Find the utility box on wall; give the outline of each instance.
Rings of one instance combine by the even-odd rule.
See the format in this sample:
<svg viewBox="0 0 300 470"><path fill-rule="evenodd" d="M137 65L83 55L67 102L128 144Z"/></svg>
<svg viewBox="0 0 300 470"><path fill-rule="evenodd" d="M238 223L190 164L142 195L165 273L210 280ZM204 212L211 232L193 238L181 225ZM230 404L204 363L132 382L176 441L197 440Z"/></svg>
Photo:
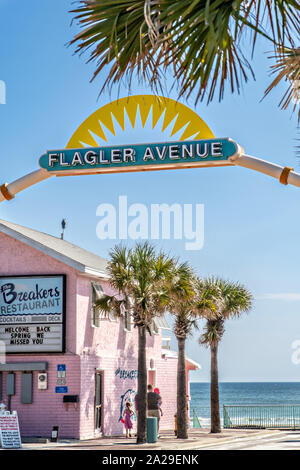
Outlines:
<svg viewBox="0 0 300 470"><path fill-rule="evenodd" d="M38 389L41 390L46 390L48 387L48 380L47 373L39 373L38 376Z"/></svg>

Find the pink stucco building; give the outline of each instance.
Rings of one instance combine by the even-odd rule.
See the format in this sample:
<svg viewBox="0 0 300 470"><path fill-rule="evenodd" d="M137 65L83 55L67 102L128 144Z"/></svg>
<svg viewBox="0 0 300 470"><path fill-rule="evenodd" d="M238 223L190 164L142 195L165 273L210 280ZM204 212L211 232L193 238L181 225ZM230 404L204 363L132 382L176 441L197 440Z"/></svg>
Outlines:
<svg viewBox="0 0 300 470"><path fill-rule="evenodd" d="M123 426L119 418L125 399L133 401L137 388L137 331L132 327L130 319L126 314L123 319L99 318L93 307L93 299L102 291L111 292L104 259L64 240L12 223L1 220L0 225L0 349L0 401L12 410L17 410L19 417L21 436L50 437L53 426L59 426L60 436L81 439L94 438L103 435L114 435L123 434ZM153 334L148 336L147 351L148 381L159 388L163 399L163 416L161 420L161 429L173 429L176 409L176 383L177 355L169 349L169 338L164 338L161 332L169 326L164 318L158 320L153 327ZM186 373L199 367L196 363L188 359L186 363Z"/></svg>

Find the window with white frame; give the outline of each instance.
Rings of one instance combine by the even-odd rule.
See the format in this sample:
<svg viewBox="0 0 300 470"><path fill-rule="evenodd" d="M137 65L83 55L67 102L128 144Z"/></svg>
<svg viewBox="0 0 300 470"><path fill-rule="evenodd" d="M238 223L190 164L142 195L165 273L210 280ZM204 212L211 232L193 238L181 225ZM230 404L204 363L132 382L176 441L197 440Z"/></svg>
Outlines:
<svg viewBox="0 0 300 470"><path fill-rule="evenodd" d="M96 307L96 303L104 294L103 288L99 282L92 282L91 285L91 323L93 327L99 327L100 325L100 321L103 320L108 319L111 321L118 321L118 320L117 316L112 312L108 312L110 313L106 314L102 312Z"/></svg>
<svg viewBox="0 0 300 470"><path fill-rule="evenodd" d="M102 287L100 283L95 282L91 282L91 323L93 327L99 327L100 325L101 313L97 307L96 306L96 302L103 296L104 292Z"/></svg>

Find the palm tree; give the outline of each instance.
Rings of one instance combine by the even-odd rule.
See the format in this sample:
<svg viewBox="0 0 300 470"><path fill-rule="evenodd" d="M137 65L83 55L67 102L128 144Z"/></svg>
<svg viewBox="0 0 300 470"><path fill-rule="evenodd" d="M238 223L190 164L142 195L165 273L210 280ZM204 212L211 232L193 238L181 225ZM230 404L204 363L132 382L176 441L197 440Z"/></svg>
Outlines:
<svg viewBox="0 0 300 470"><path fill-rule="evenodd" d="M298 121L300 121L300 109L299 105L300 101L300 47L283 47L278 49L277 53L272 58L276 60L276 64L271 67L272 71L276 76L265 92L265 96L278 85L281 80L284 80L288 82L288 87L279 104L282 109L287 109L290 104L293 103L293 110L294 112L298 106Z"/></svg>
<svg viewBox="0 0 300 470"><path fill-rule="evenodd" d="M172 282L170 289L171 298L168 309L171 314L175 317L174 331L178 344L177 390L177 438L188 439L187 412L187 404L186 400L187 392L185 360L185 347L186 339L191 335L194 328L197 328L197 320L200 315L208 317L210 315L215 313L216 309L216 290L212 285L211 289L206 289L205 293L197 289L198 281L190 267L186 263L178 265L174 272Z"/></svg>
<svg viewBox="0 0 300 470"><path fill-rule="evenodd" d="M162 315L166 310L168 299L168 291L174 270L175 261L171 258L162 253L156 253L155 248L147 242L143 244L137 244L133 250L117 245L110 253L110 259L108 263L108 272L110 276L110 284L120 294L116 296L104 295L95 305L101 311L107 313L112 310L116 315L121 316L124 309L132 314L134 327L138 327L138 407L137 444L146 443L147 382L146 349L146 335L147 331L151 334L152 323L155 317Z"/></svg>
<svg viewBox="0 0 300 470"><path fill-rule="evenodd" d="M243 312L247 312L251 309L252 303L252 295L243 285L218 278L209 278L201 283L200 289L204 292L214 286L220 293L218 308L207 317L205 330L200 339L200 343L210 348L211 356L211 433L221 433L221 428L219 402L218 358L218 350L219 344L224 334L225 328L225 321L229 319L239 317Z"/></svg>
<svg viewBox="0 0 300 470"><path fill-rule="evenodd" d="M163 84L163 73L171 67L174 82L179 89L179 96L193 96L195 102L206 97L208 102L212 100L217 87L219 87L219 99L223 98L225 83L229 82L231 90L239 92L241 83L248 80L248 75L254 75L244 49L254 51L257 36L263 36L276 48L286 46L293 46L293 37L299 33L299 2L295 0L264 0L248 0L227 1L219 0L197 0L192 2L188 0L125 0L79 0L79 6L71 12L81 29L69 44L76 44L75 53L89 52L89 61L96 61L96 66L92 81L102 70L107 71L107 76L102 89L123 79L127 79L130 86L134 72L156 91Z"/></svg>
<svg viewBox="0 0 300 470"><path fill-rule="evenodd" d="M188 336L192 333L193 327L196 327L195 298L195 293L192 282L194 276L190 267L186 264L181 264L174 274L170 291L171 296L168 309L171 314L175 316L174 331L178 345L177 381L177 438L188 439L187 414L187 402L186 397L187 393L186 374L185 349L185 343Z"/></svg>

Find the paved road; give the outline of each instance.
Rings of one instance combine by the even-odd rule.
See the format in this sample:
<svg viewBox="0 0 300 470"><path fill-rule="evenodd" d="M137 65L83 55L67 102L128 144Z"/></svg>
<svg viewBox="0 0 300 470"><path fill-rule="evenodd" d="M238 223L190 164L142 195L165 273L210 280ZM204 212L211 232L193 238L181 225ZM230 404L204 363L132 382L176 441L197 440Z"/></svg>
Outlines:
<svg viewBox="0 0 300 470"><path fill-rule="evenodd" d="M244 438L238 438L228 443L224 443L219 445L215 445L203 447L199 448L199 450L300 450L300 432L296 431L282 431L275 435L273 434L261 436L256 436Z"/></svg>

